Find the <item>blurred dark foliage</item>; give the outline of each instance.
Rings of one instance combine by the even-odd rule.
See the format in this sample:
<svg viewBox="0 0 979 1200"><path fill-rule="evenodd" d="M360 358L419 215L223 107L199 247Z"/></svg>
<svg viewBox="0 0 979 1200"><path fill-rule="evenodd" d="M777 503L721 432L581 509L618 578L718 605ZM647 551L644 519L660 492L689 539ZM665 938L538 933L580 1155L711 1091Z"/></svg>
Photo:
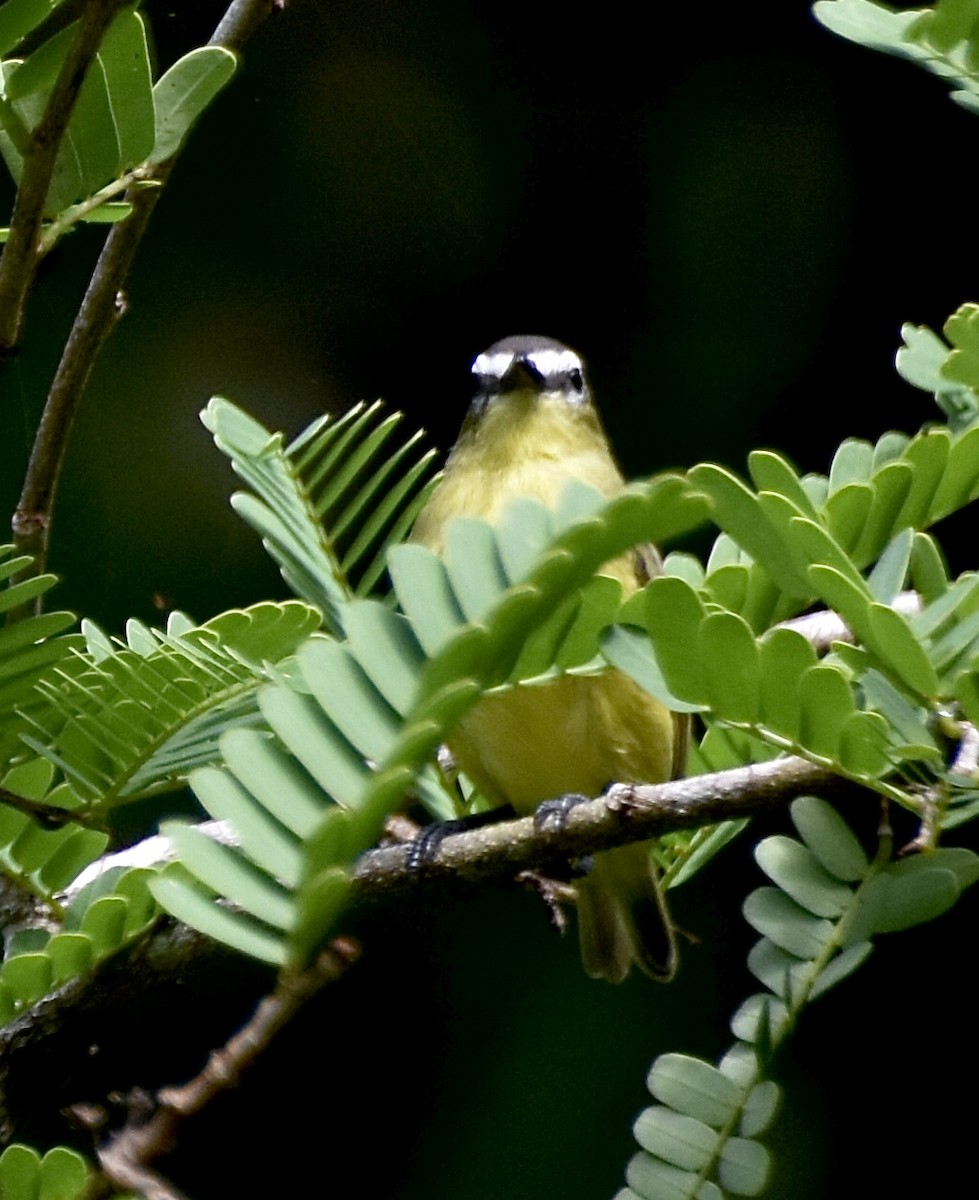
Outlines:
<svg viewBox="0 0 979 1200"><path fill-rule="evenodd" d="M467 364L488 343L515 331L563 338L587 355L608 427L629 475L714 458L741 469L748 449L767 444L820 471L841 439L916 427L938 414L892 370L902 321L939 325L962 301L979 299L978 246L961 217L961 166L979 140L979 120L951 104L942 83L905 64L838 41L814 23L807 3L666 6L640 15L501 2L293 0L250 45L242 73L197 131L161 204L131 283L129 314L104 354L78 422L57 514L52 567L64 576L58 600L114 630L131 614L153 622L174 606L198 618L286 591L226 502L235 481L195 416L212 393L227 395L271 426L296 433L317 414L380 395L449 446L468 402ZM193 1197L276 1194L315 1179L317 1192L408 1199L437 1196L596 1200L619 1187L648 1062L667 1049L717 1056L729 1043L725 1020L753 985L742 963L753 938L738 915L743 894L761 880L744 842L675 898L678 921L695 935L676 985L658 989L639 979L615 990L583 979L573 945L555 938L529 896L420 904L363 918L364 963L287 1034L278 1053L202 1122L171 1167ZM943 1104L974 1059L973 1040L948 1019L959 1010L976 903L970 898L939 924L884 941L867 968L811 1011L781 1069L790 1097L773 1139L779 1165L773 1198L950 1193L964 1156L935 1150L960 1144L969 1115ZM81 230L47 264L20 357L5 373L0 506L11 511L46 386L101 235ZM161 64L208 35L222 4L147 3ZM143 1033L207 1048L195 1018L199 997ZM957 567L973 566L970 513L952 524L948 550Z"/></svg>

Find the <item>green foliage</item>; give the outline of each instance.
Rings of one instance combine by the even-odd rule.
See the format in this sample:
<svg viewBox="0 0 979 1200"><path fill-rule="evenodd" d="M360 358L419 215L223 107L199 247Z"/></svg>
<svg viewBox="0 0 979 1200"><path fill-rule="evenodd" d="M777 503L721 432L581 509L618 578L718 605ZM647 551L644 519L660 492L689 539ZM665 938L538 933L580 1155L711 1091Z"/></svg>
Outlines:
<svg viewBox="0 0 979 1200"><path fill-rule="evenodd" d="M265 603L224 613L199 627L175 613L165 633L130 621L126 643L114 643L92 624L86 625L87 653L76 652L40 680L36 690L45 702L29 716L30 733L22 733L22 742L58 767L70 786L72 796L91 814L99 814L116 805L180 783L191 769L217 758L217 739L224 730L257 722L256 689L274 670L283 671L298 646L320 623L317 611L296 600L282 604Z"/></svg>
<svg viewBox="0 0 979 1200"><path fill-rule="evenodd" d="M708 713L710 721L742 729L777 750L789 750L878 790L917 811L917 796L894 780L895 772L905 772L916 791L921 766L940 773L943 752L933 730L935 715L953 700L978 713L976 672L979 659L976 577L969 573L951 582L934 543L922 530L979 492L979 426L957 432L931 427L912 439L890 433L876 443L844 441L827 476L798 477L785 460L770 452L755 452L749 462L755 490L726 470L709 464L692 469L690 479L711 497L721 534L704 569L688 555L668 557L663 574L630 600L601 643L607 659L671 707ZM818 600L841 616L860 647L842 645L821 660L807 637L781 621ZM890 605L905 585L922 581L923 611L906 617Z"/></svg>
<svg viewBox="0 0 979 1200"><path fill-rule="evenodd" d="M5 1024L42 998L68 982L91 971L99 962L135 941L159 914L148 887L153 872L144 869L114 870L102 873L88 886L77 893L67 908L59 911L61 926L55 933L47 929L31 928L16 934L9 941L0 971L0 1025ZM93 854L83 862L74 861L70 875L62 858L63 874L73 881L82 867L97 856ZM53 854L48 862L60 861Z"/></svg>
<svg viewBox="0 0 979 1200"><path fill-rule="evenodd" d="M54 1147L42 1156L31 1147L17 1143L7 1146L0 1157L0 1195L6 1200L73 1200L84 1195L91 1176L91 1170L85 1159L75 1151L63 1146Z"/></svg>
<svg viewBox="0 0 979 1200"><path fill-rule="evenodd" d="M432 488L434 450L418 454L422 432L399 441L400 413L383 417L383 404L357 405L336 420L326 413L286 448L281 434L273 434L228 401L214 397L201 418L251 492L237 493L231 500L237 512L256 530L293 591L322 611L328 630L341 632L344 607L353 596L366 594L376 587L383 572L386 546L404 537Z"/></svg>
<svg viewBox="0 0 979 1200"><path fill-rule="evenodd" d="M0 803L0 871L48 904L55 904L57 895L73 881L81 870L101 855L109 842L106 833L68 822L51 828L44 828L26 812ZM62 795L51 791L53 771L50 765L42 760L15 765L6 771L1 784L9 793L29 800L50 802L62 799Z"/></svg>
<svg viewBox="0 0 979 1200"><path fill-rule="evenodd" d="M77 621L72 613L58 611L24 618L17 623L0 626L0 761L9 761L18 745L17 733L20 725L17 714L28 713L41 702L34 687L41 674L67 655L82 642L80 636L65 634ZM26 572L32 562L28 556L15 556L13 546L0 546L0 618L46 594L56 582L55 576L44 574L17 582L17 576Z"/></svg>
<svg viewBox="0 0 979 1200"><path fill-rule="evenodd" d="M907 324L902 328L903 345L896 355L896 366L908 383L934 393L937 403L947 415L951 429L958 431L972 424L979 413L979 305L965 304L946 322L943 331L950 342L951 347L926 327Z"/></svg>
<svg viewBox="0 0 979 1200"><path fill-rule="evenodd" d="M692 1200L696 1197L756 1196L766 1189L770 1166L770 1154L758 1139L771 1127L779 1107L779 1087L765 1076L776 1051L790 1033L805 1006L843 980L867 959L876 935L910 927L935 918L954 904L963 889L979 879L979 857L965 850L943 850L929 856L889 862L886 843L871 862L845 822L829 804L812 796L794 801L791 814L801 841L780 834L763 840L756 849L756 860L774 885L750 893L743 908L747 921L762 937L749 954L748 967L766 990L745 1000L730 1024L737 1040L716 1066L682 1054L666 1054L655 1060L647 1084L657 1104L641 1112L633 1128L640 1149L626 1168L627 1187L618 1192L616 1200Z"/></svg>
<svg viewBox="0 0 979 1200"><path fill-rule="evenodd" d="M112 202L130 186L147 177L147 168L173 157L196 120L230 79L236 68L235 56L219 46L198 47L172 65L154 85L152 80L145 21L134 7L125 8L110 25L82 84L59 152L43 212L49 222L41 237L45 250L78 221L116 221L128 216L130 205ZM44 116L64 62L77 33L77 21L60 29L22 60L8 58L0 64L0 152L15 183L20 183L33 136ZM0 8L0 45L6 55L39 26L55 6L45 0L10 0Z"/></svg>
<svg viewBox="0 0 979 1200"><path fill-rule="evenodd" d="M813 6L814 15L831 31L867 47L906 58L948 80L953 88L952 98L970 111L979 112L979 4L974 0L941 0L929 8L898 11L872 0L818 0Z"/></svg>

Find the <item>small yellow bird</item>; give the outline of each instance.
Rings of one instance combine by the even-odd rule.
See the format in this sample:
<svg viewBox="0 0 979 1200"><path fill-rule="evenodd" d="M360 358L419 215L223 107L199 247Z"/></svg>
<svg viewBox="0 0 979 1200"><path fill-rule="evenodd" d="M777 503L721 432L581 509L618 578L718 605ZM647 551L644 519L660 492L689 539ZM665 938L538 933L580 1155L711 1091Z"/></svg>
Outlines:
<svg viewBox="0 0 979 1200"><path fill-rule="evenodd" d="M625 487L592 399L581 357L560 342L539 336L515 336L498 341L474 360L475 398L447 463L443 480L415 523L411 539L443 554L446 527L458 515L497 522L509 501L522 496L555 507L570 480L581 480L611 497ZM612 782L656 783L677 776L685 765L690 718L672 713L620 671L611 668L597 676L570 676L484 698L459 722L448 743L458 765L493 805L509 803L520 816L533 813L541 802L572 794L597 796ZM576 884L580 944L584 970L593 977L620 983L634 964L655 979L671 979L676 967L675 940L647 843L629 845L594 855L594 868ZM654 548L643 547L606 564L601 573L618 579L629 595L661 568Z"/></svg>

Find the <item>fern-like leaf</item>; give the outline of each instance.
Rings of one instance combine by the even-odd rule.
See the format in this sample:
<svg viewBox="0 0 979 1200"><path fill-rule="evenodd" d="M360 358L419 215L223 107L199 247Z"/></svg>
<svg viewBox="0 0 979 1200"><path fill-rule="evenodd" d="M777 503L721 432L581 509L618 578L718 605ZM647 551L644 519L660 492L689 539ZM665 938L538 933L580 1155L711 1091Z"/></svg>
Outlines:
<svg viewBox="0 0 979 1200"><path fill-rule="evenodd" d="M197 628L179 616L165 633L131 621L127 631L128 643L117 645L92 626L85 627L89 653L76 651L36 684L45 704L25 711L32 733L23 735L23 742L62 771L75 797L95 814L149 792L176 785L191 769L217 758L217 739L224 730L258 720L256 689L269 676L270 664L282 664L320 623L317 611L297 600L230 611Z"/></svg>
<svg viewBox="0 0 979 1200"><path fill-rule="evenodd" d="M420 451L421 432L404 440L400 435L401 414L383 415L383 404L357 405L337 420L325 414L287 447L281 434L273 434L226 400L213 398L201 418L251 491L234 495L232 502L237 512L254 527L294 593L318 607L330 632L342 633L344 608L354 595L364 595L376 586L383 571L386 546L404 537L428 495L433 476L434 450Z"/></svg>
<svg viewBox="0 0 979 1200"><path fill-rule="evenodd" d="M794 802L790 813L802 841L780 835L766 839L756 849L756 859L775 886L756 889L745 901L745 919L763 936L749 954L748 967L768 990L747 998L731 1021L737 1041L716 1066L686 1055L666 1054L655 1060L647 1082L656 1104L640 1113L633 1130L641 1149L626 1166L627 1187L619 1191L617 1200L694 1200L699 1197L754 1196L765 1190L770 1166L770 1154L759 1140L777 1116L780 1089L764 1075L772 1054L791 1032L806 1005L850 975L870 954L874 936L931 920L953 904L963 889L979 879L979 856L958 849L889 864L886 846L872 863L844 821L826 801L806 796Z"/></svg>

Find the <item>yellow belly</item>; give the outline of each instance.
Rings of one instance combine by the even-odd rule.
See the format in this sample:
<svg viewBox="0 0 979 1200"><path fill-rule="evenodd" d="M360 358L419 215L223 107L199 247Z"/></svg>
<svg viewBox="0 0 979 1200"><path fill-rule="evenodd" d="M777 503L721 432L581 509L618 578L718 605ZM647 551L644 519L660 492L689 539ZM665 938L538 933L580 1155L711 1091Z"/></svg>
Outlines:
<svg viewBox="0 0 979 1200"><path fill-rule="evenodd" d="M619 671L611 670L597 676L580 677L566 676L541 686L521 687L482 699L453 733L449 743L459 765L492 803L510 803L519 814L531 813L541 801L574 792L597 797L610 782L660 782L671 777L673 757L673 715Z"/></svg>

